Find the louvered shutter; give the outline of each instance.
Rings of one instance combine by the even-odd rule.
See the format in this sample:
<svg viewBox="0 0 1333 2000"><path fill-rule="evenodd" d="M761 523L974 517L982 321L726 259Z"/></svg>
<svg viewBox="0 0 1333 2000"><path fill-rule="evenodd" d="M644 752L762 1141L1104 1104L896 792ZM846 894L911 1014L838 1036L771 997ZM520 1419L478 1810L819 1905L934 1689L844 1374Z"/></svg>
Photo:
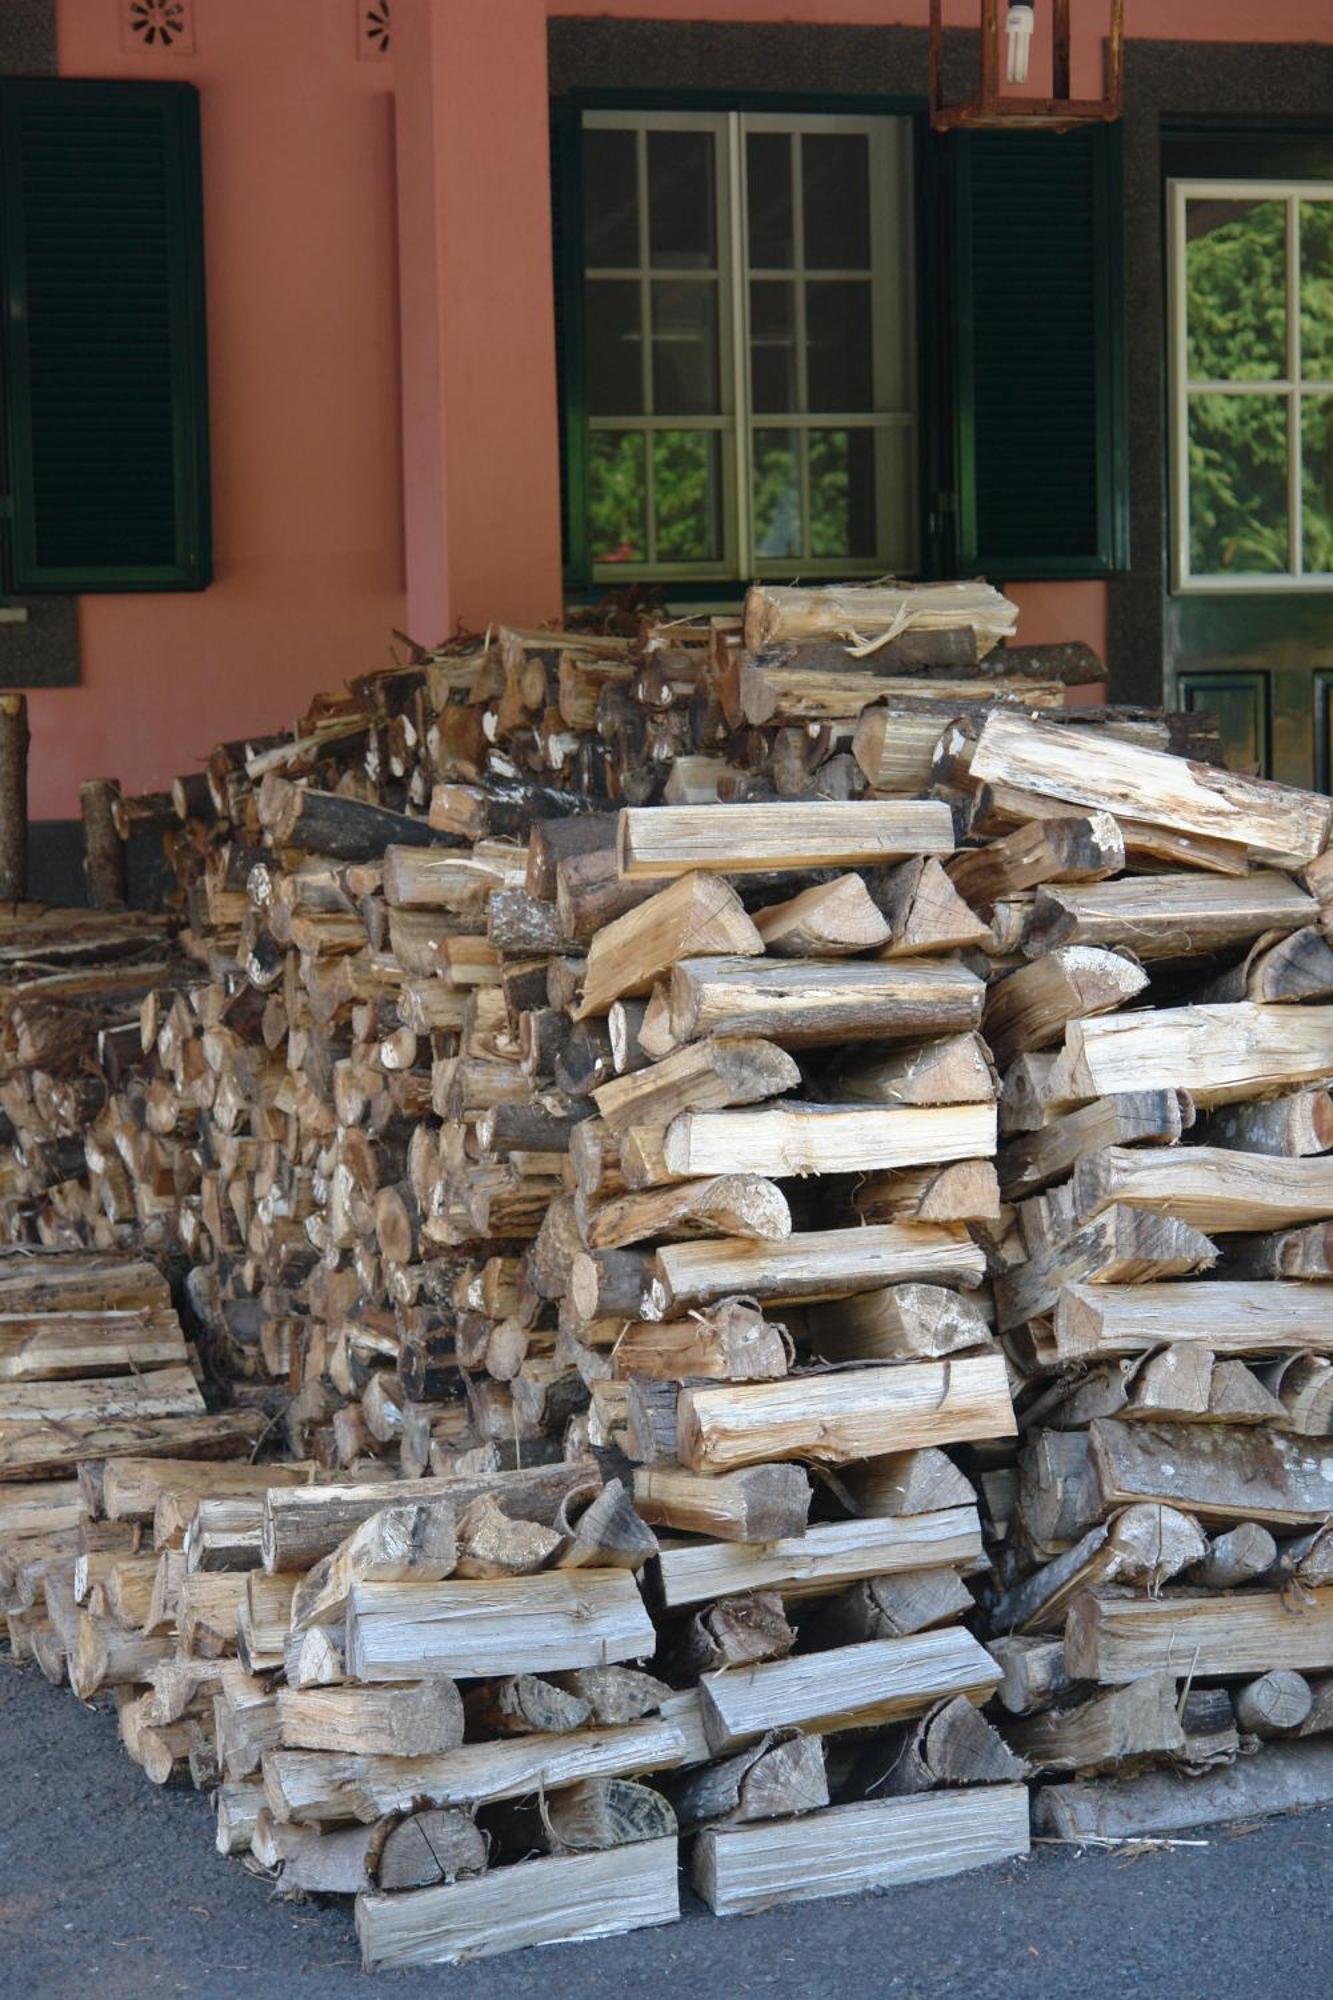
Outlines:
<svg viewBox="0 0 1333 2000"><path fill-rule="evenodd" d="M1065 133L968 133L953 138L957 318L955 398L959 567L1007 578L1099 576L1125 565L1125 508L1118 171L1118 129L1098 126Z"/></svg>
<svg viewBox="0 0 1333 2000"><path fill-rule="evenodd" d="M0 251L4 312L4 403L8 476L8 582L25 591L193 589L211 577L198 93L187 85L8 79L0 81Z"/></svg>

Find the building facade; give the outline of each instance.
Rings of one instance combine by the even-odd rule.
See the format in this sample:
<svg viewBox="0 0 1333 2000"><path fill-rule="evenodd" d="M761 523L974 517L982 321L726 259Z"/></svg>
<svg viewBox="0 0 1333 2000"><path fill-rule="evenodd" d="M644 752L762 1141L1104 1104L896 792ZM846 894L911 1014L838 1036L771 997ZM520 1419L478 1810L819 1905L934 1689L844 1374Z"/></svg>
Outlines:
<svg viewBox="0 0 1333 2000"><path fill-rule="evenodd" d="M1115 699L1218 707L1235 758L1300 782L1329 785L1333 632L1333 7L1324 0L1126 0L1125 117L1093 132L936 135L927 127L927 0L149 0L12 0L0 17L0 125L8 506L0 623L0 683L30 689L33 812L57 837L86 775L155 790L221 741L290 722L313 691L389 659L396 633L432 644L459 627L552 619L565 601L634 582L679 603L728 605L750 576L986 573L1019 601L1023 639L1086 638L1107 658ZM965 96L975 78L977 4L948 6L947 92ZM1096 94L1106 0L1074 0L1076 86Z"/></svg>

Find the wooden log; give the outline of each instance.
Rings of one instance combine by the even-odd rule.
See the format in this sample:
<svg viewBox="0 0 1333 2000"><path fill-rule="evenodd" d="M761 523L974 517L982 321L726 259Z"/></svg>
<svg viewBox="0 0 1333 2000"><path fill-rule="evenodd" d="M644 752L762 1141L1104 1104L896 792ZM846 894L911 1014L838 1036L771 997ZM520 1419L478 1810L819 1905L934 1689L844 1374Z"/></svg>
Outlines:
<svg viewBox="0 0 1333 2000"><path fill-rule="evenodd" d="M797 1819L702 1831L694 1846L692 1886L716 1915L728 1916L764 1910L781 1901L809 1901L953 1875L1028 1852L1027 1794L1025 1786L1011 1784L840 1806Z"/></svg>
<svg viewBox="0 0 1333 2000"><path fill-rule="evenodd" d="M356 1897L356 1923L365 1971L416 1965L458 1963L529 1945L606 1937L678 1919L677 1840L665 1837L602 1853L548 1855L499 1871L445 1885L387 1895L369 1892Z"/></svg>
<svg viewBox="0 0 1333 2000"><path fill-rule="evenodd" d="M1198 1677L1259 1674L1279 1659L1287 1668L1325 1670L1333 1665L1333 1588L1312 1591L1299 1603L1288 1603L1276 1592L1164 1596L1151 1600L1088 1593L1071 1603L1066 1630L1066 1664L1072 1677L1116 1685L1153 1672L1186 1673Z"/></svg>
<svg viewBox="0 0 1333 2000"><path fill-rule="evenodd" d="M264 1465L219 1463L203 1460L125 1457L107 1460L101 1479L101 1509L109 1521L155 1523L154 1543L159 1546L155 1522L159 1508L171 1508L171 1518L163 1513L163 1537L176 1540L185 1530L175 1517L190 1513L204 1496L261 1498L271 1488L304 1486L314 1469L310 1461Z"/></svg>
<svg viewBox="0 0 1333 2000"><path fill-rule="evenodd" d="M605 1204L590 1217L585 1235L589 1251L619 1248L653 1238L722 1234L760 1240L775 1240L790 1237L792 1225L788 1202L779 1187L759 1174L745 1169L686 1181L660 1190L626 1194ZM750 1114L685 1114L670 1130L698 1117L726 1118Z"/></svg>
<svg viewBox="0 0 1333 2000"><path fill-rule="evenodd" d="M1045 1711L1067 1691L1069 1684L1064 1662L1063 1637L1006 1635L988 1638L988 1649L1004 1675L998 1691L998 1700L1011 1715L1029 1715Z"/></svg>
<svg viewBox="0 0 1333 2000"><path fill-rule="evenodd" d="M1042 1789L1034 1799L1034 1829L1067 1840L1125 1840L1172 1834L1196 1826L1248 1822L1272 1813L1325 1806L1333 1800L1333 1741L1281 1743L1266 1748L1262 1754L1200 1776L1153 1770L1133 1778L1080 1782Z"/></svg>
<svg viewBox="0 0 1333 2000"><path fill-rule="evenodd" d="M98 910L123 906L127 899L126 850L117 828L114 807L120 791L116 781L108 779L89 779L80 784L80 805L84 842L84 869L91 905Z"/></svg>
<svg viewBox="0 0 1333 2000"><path fill-rule="evenodd" d="M873 896L889 923L891 936L884 956L898 958L986 947L991 941L990 927L957 891L937 856L916 857L874 878Z"/></svg>
<svg viewBox="0 0 1333 2000"><path fill-rule="evenodd" d="M798 1534L750 1545L726 1542L671 1546L660 1550L650 1576L659 1601L669 1611L723 1596L759 1590L777 1590L787 1599L826 1593L852 1581L945 1564L975 1565L981 1555L980 1526L974 1506L926 1514L813 1524Z"/></svg>
<svg viewBox="0 0 1333 2000"><path fill-rule="evenodd" d="M1033 954L1068 944L1113 945L1132 951L1139 960L1171 959L1222 951L1263 935L1297 930L1315 917L1318 905L1285 874L1266 869L1236 881L1193 873L1128 878L1078 887L1047 886L1038 891L1025 939L1025 949Z"/></svg>
<svg viewBox="0 0 1333 2000"><path fill-rule="evenodd" d="M676 1323L640 1321L616 1328L611 1364L614 1376L648 1375L659 1379L681 1381L694 1377L735 1381L776 1379L788 1373L789 1344L782 1330L766 1321L758 1308L738 1299L724 1301L710 1311Z"/></svg>
<svg viewBox="0 0 1333 2000"><path fill-rule="evenodd" d="M744 610L743 640L747 651L820 637L835 639L857 649L848 656L856 659L863 649L872 657L902 637L918 644L942 631L970 626L978 659L1011 634L1017 623L1017 607L987 584L953 582L922 585L837 585L806 587L754 584L747 593Z"/></svg>
<svg viewBox="0 0 1333 2000"><path fill-rule="evenodd" d="M975 1610L973 1597L954 1568L938 1567L869 1578L852 1585L820 1607L817 1626L820 1642L833 1646L912 1635L955 1620Z"/></svg>
<svg viewBox="0 0 1333 2000"><path fill-rule="evenodd" d="M1049 882L1095 882L1119 873L1125 866L1125 840L1113 815L1105 812L1029 821L1005 837L956 856L947 864L950 878L958 892L982 915L988 918L997 903Z"/></svg>
<svg viewBox="0 0 1333 2000"><path fill-rule="evenodd" d="M352 1531L329 1555L314 1565L298 1585L292 1601L291 1626L297 1632L314 1625L335 1626L343 1621L354 1585L360 1581L437 1581L453 1573L459 1556L459 1536L453 1503L445 1497L383 1506Z"/></svg>
<svg viewBox="0 0 1333 2000"><path fill-rule="evenodd" d="M496 1735L555 1734L584 1727L592 1717L589 1703L549 1680L530 1674L522 1674L470 1688L465 1703L468 1725Z"/></svg>
<svg viewBox="0 0 1333 2000"><path fill-rule="evenodd" d="M1333 1327L1325 1288L1296 1283L1204 1280L1196 1284L1070 1284L1062 1288L1054 1319L1055 1348L1061 1360L1146 1352L1165 1341L1199 1341L1217 1354L1333 1352Z"/></svg>
<svg viewBox="0 0 1333 2000"><path fill-rule="evenodd" d="M519 1736L486 1743L467 1744L440 1757L404 1759L267 1749L263 1761L264 1795L276 1818L312 1825L370 1822L389 1814L431 1806L467 1806L559 1788L594 1777L635 1776L685 1763L689 1746L683 1730L663 1715L621 1728L576 1731L550 1736Z"/></svg>
<svg viewBox="0 0 1333 2000"><path fill-rule="evenodd" d="M1266 1102L1236 1104L1218 1109L1204 1120L1196 1136L1208 1145L1291 1158L1319 1154L1333 1149L1333 1090L1319 1088L1297 1091Z"/></svg>
<svg viewBox="0 0 1333 2000"><path fill-rule="evenodd" d="M765 1036L784 1046L799 1047L860 1041L901 1041L971 1029L980 1024L985 990L972 973L951 962L804 962L795 967L788 961L714 958L698 954L673 966L670 985L670 1026L676 1040L683 1043L708 1034Z"/></svg>
<svg viewBox="0 0 1333 2000"><path fill-rule="evenodd" d="M349 1674L364 1681L386 1681L440 1674L471 1676L565 1668L644 1658L653 1652L656 1638L631 1575L626 1570L581 1572L440 1583L369 1583L353 1585L347 1616L347 1662Z"/></svg>
<svg viewBox="0 0 1333 2000"><path fill-rule="evenodd" d="M1333 1473L1296 1441L1262 1427L1214 1425L1128 1425L1096 1418L1088 1428L1088 1458L1099 1506L1108 1508L1137 1501L1155 1501L1187 1511L1202 1521L1226 1526L1250 1519L1269 1526L1298 1528L1320 1523L1328 1512Z"/></svg>
<svg viewBox="0 0 1333 2000"><path fill-rule="evenodd" d="M1177 1090L1128 1091L1096 1100L1011 1140L999 1149L996 1165L1003 1197L1012 1202L1023 1198L1070 1174L1084 1156L1113 1147L1173 1145L1190 1126L1193 1114L1190 1100Z"/></svg>
<svg viewBox="0 0 1333 2000"><path fill-rule="evenodd" d="M977 1495L971 1483L945 1452L933 1447L890 1453L847 1467L838 1475L856 1511L862 1514L911 1515L975 1504Z"/></svg>
<svg viewBox="0 0 1333 2000"><path fill-rule="evenodd" d="M843 1374L795 1377L779 1383L681 1390L678 1407L678 1449L683 1463L697 1471L726 1471L747 1464L800 1456L830 1465L933 1444L1013 1434L1014 1422L1002 1357L983 1354L885 1369L854 1370Z"/></svg>
<svg viewBox="0 0 1333 2000"><path fill-rule="evenodd" d="M829 1094L836 1099L895 1105L935 1105L994 1102L999 1089L988 1051L978 1034L969 1032L905 1048L855 1056L838 1064L828 1083Z"/></svg>
<svg viewBox="0 0 1333 2000"><path fill-rule="evenodd" d="M464 1725L463 1704L454 1682L437 1677L406 1687L378 1688L331 1687L296 1691L280 1688L277 1693L280 1740L284 1747L376 1756L416 1757L441 1754L462 1744Z"/></svg>
<svg viewBox="0 0 1333 2000"><path fill-rule="evenodd" d="M293 1485L290 1489L266 1494L261 1543L264 1567L269 1571L305 1571L331 1553L358 1527L397 1497L380 1481L342 1486ZM451 1500L457 1514L481 1494L491 1493L511 1514L550 1525L569 1491L600 1482L593 1462L532 1465L515 1470L434 1478L413 1482L412 1503Z"/></svg>
<svg viewBox="0 0 1333 2000"><path fill-rule="evenodd" d="M183 1362L187 1359L184 1335L174 1312L142 1309L128 1312L0 1316L0 1382L38 1381L116 1371L146 1371L167 1363Z"/></svg>
<svg viewBox="0 0 1333 2000"><path fill-rule="evenodd" d="M996 1321L1001 1333L1053 1312L1065 1291L1079 1284L1099 1290L1115 1283L1125 1288L1152 1280L1186 1276L1209 1270L1219 1254L1209 1238L1184 1223L1117 1204L1080 1227L1028 1245L1028 1258L994 1280Z"/></svg>
<svg viewBox="0 0 1333 2000"><path fill-rule="evenodd" d="M1188 1091L1197 1106L1209 1108L1328 1078L1333 1071L1329 1054L1333 1008L1268 1008L1248 1003L1159 1009L1070 1023L1064 1048L1051 1072L1046 1108L1056 1110L1125 1089L1175 1088Z"/></svg>
<svg viewBox="0 0 1333 2000"><path fill-rule="evenodd" d="M914 1724L882 1781L885 1796L903 1796L926 1792L941 1786L977 1786L1021 1780L1025 1774L1023 1761L1015 1756L999 1733L964 1696L956 1696L940 1702Z"/></svg>
<svg viewBox="0 0 1333 2000"><path fill-rule="evenodd" d="M861 953L889 943L892 934L889 922L879 910L860 874L852 874L803 890L791 899L756 910L752 916L768 954L781 957L833 958Z"/></svg>
<svg viewBox="0 0 1333 2000"><path fill-rule="evenodd" d="M792 1056L772 1043L751 1037L700 1040L673 1052L662 1061L617 1077L592 1092L599 1115L613 1134L622 1135L637 1125L665 1125L681 1112L718 1110L777 1096L800 1085L800 1071Z"/></svg>
<svg viewBox="0 0 1333 2000"><path fill-rule="evenodd" d="M1178 1713L1176 1677L1172 1673L1150 1674L1060 1711L1040 1714L1006 1728L1006 1739L1035 1772L1089 1771L1113 1767L1125 1759L1176 1754L1184 1750L1185 1738Z"/></svg>
<svg viewBox="0 0 1333 2000"><path fill-rule="evenodd" d="M671 878L697 870L747 875L773 869L857 868L913 854L951 853L954 845L952 817L948 807L938 801L806 802L799 804L705 806L622 810L616 839L620 873L628 879Z"/></svg>
<svg viewBox="0 0 1333 2000"><path fill-rule="evenodd" d="M993 1105L918 1107L841 1106L800 1103L755 1109L681 1113L667 1129L664 1145L668 1168L675 1174L718 1173L737 1168L744 1172L785 1176L810 1173L865 1172L923 1162L968 1159L995 1149L996 1116Z"/></svg>
<svg viewBox="0 0 1333 2000"><path fill-rule="evenodd" d="M469 1814L454 1808L428 1808L381 1821L373 1830L365 1864L370 1885L386 1892L428 1887L483 1873L487 1864L486 1839Z"/></svg>
<svg viewBox="0 0 1333 2000"><path fill-rule="evenodd" d="M648 1317L662 1318L677 1305L702 1306L732 1296L781 1301L849 1296L902 1280L941 1281L973 1286L984 1276L984 1257L960 1225L898 1223L854 1229L795 1234L784 1242L753 1245L738 1240L663 1246L657 1253Z"/></svg>
<svg viewBox="0 0 1333 2000"><path fill-rule="evenodd" d="M1206 1541L1196 1522L1188 1515L1160 1503L1129 1506L1106 1524L1093 1527L1074 1546L1042 1566L996 1599L991 1620L1000 1632L1035 1632L1060 1630L1070 1603L1083 1593L1105 1585L1148 1585L1156 1589L1202 1558Z"/></svg>
<svg viewBox="0 0 1333 2000"><path fill-rule="evenodd" d="M1110 1203L1120 1201L1176 1217L1210 1233L1281 1228L1333 1215L1333 1161L1318 1157L1287 1158L1217 1147L1193 1146L1141 1150L1113 1146L1079 1160L1073 1176L1074 1207L1080 1220L1094 1215Z"/></svg>
<svg viewBox="0 0 1333 2000"><path fill-rule="evenodd" d="M688 1773L671 1784L672 1800L682 1832L693 1831L707 1824L737 1825L792 1817L829 1805L829 1796L822 1741L816 1737L776 1731L751 1748Z"/></svg>
<svg viewBox="0 0 1333 2000"><path fill-rule="evenodd" d="M988 991L981 1028L996 1062L1002 1066L1022 1052L1041 1049L1058 1040L1069 1024L1123 1007L1148 985L1148 975L1130 959L1115 952L1084 945L1064 945L998 980Z"/></svg>
<svg viewBox="0 0 1333 2000"><path fill-rule="evenodd" d="M94 1377L77 1380L10 1381L5 1389L0 1429L0 1463L4 1462L6 1445L12 1442L22 1426L58 1426L69 1422L92 1426L117 1426L158 1418L202 1415L205 1409L191 1367L184 1363L150 1369L142 1375Z"/></svg>
<svg viewBox="0 0 1333 2000"><path fill-rule="evenodd" d="M668 887L598 931L589 948L582 998L573 1013L576 1020L605 1013L617 998L649 994L654 982L688 954L722 953L744 957L763 954L762 939L742 907L734 888L702 873L683 874Z"/></svg>
<svg viewBox="0 0 1333 2000"><path fill-rule="evenodd" d="M705 1731L715 1755L734 1750L778 1727L798 1727L825 1735L849 1728L874 1727L923 1712L944 1695L962 1694L983 1703L1000 1679L999 1671L976 1640L961 1627L948 1627L904 1638L872 1642L705 1675L700 1683Z"/></svg>
<svg viewBox="0 0 1333 2000"><path fill-rule="evenodd" d="M1233 1697L1237 1725L1247 1733L1265 1740L1296 1733L1309 1716L1313 1705L1313 1696L1309 1682L1299 1672L1274 1668L1236 1690Z"/></svg>
<svg viewBox="0 0 1333 2000"><path fill-rule="evenodd" d="M1234 1529L1226 1530L1213 1538L1204 1557L1188 1574L1190 1581L1210 1588L1230 1589L1251 1581L1273 1567L1277 1559L1277 1545L1269 1530L1255 1521L1241 1521Z"/></svg>
<svg viewBox="0 0 1333 2000"><path fill-rule="evenodd" d="M972 781L1007 785L1178 831L1230 841L1281 867L1301 867L1329 845L1330 813L1328 802L1314 794L1249 778L1099 735L1096 740L1082 739L1072 730L997 711L987 718L970 765Z"/></svg>
<svg viewBox="0 0 1333 2000"><path fill-rule="evenodd" d="M738 1544L770 1543L803 1536L812 1495L809 1478L801 1467L783 1464L751 1466L733 1473L709 1478L674 1466L635 1466L633 1486L634 1506L645 1522Z"/></svg>
<svg viewBox="0 0 1333 2000"><path fill-rule="evenodd" d="M27 895L28 789L28 754L30 738L27 715L27 699L24 693L0 693L0 904L23 903Z"/></svg>
<svg viewBox="0 0 1333 2000"><path fill-rule="evenodd" d="M808 1316L812 1351L827 1361L930 1359L991 1344L987 1314L980 1305L945 1286L909 1283L881 1288L831 1305L815 1305Z"/></svg>

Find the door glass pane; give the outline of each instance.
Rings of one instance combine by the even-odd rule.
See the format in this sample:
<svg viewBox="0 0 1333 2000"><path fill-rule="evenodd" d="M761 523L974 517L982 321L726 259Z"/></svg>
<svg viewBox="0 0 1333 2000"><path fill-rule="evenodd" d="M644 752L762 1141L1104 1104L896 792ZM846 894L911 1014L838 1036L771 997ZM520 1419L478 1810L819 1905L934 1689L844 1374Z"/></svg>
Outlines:
<svg viewBox="0 0 1333 2000"><path fill-rule="evenodd" d="M720 437L715 431L656 432L652 439L656 536L655 560L662 563L715 562L721 559L720 500Z"/></svg>
<svg viewBox="0 0 1333 2000"><path fill-rule="evenodd" d="M812 411L860 412L873 410L872 369L873 356L870 281L810 281L805 288L807 331L807 408Z"/></svg>
<svg viewBox="0 0 1333 2000"><path fill-rule="evenodd" d="M1286 378L1286 210L1282 201L1199 199L1187 202L1185 255L1187 370L1190 380L1249 381Z"/></svg>
<svg viewBox="0 0 1333 2000"><path fill-rule="evenodd" d="M583 138L584 261L589 268L639 266L636 155L637 138L634 132L584 127Z"/></svg>
<svg viewBox="0 0 1333 2000"><path fill-rule="evenodd" d="M765 280L752 282L750 289L750 332L752 409L759 413L788 413L799 409L795 338L795 284L789 281Z"/></svg>
<svg viewBox="0 0 1333 2000"><path fill-rule="evenodd" d="M755 555L761 559L798 558L802 547L800 483L800 439L797 430L757 429L753 435L753 510Z"/></svg>
<svg viewBox="0 0 1333 2000"><path fill-rule="evenodd" d="M758 132L747 135L746 154L749 262L752 268L789 269L794 264L792 190L792 139L787 133Z"/></svg>
<svg viewBox="0 0 1333 2000"><path fill-rule="evenodd" d="M1308 573L1333 574L1333 395L1302 398L1303 565Z"/></svg>
<svg viewBox="0 0 1333 2000"><path fill-rule="evenodd" d="M591 280L586 285L587 388L589 412L594 415L626 415L643 413L643 394L641 355L640 290L637 281Z"/></svg>
<svg viewBox="0 0 1333 2000"><path fill-rule="evenodd" d="M875 434L867 429L828 429L809 432L810 492L810 554L816 557L851 557L867 559L875 555L877 543L875 471Z"/></svg>
<svg viewBox="0 0 1333 2000"><path fill-rule="evenodd" d="M714 136L707 132L650 131L647 140L650 261L655 268L710 269L716 266L716 194L714 170Z"/></svg>
<svg viewBox="0 0 1333 2000"><path fill-rule="evenodd" d="M1193 574L1282 573L1288 568L1287 471L1287 421L1285 400L1279 396L1202 394L1189 397L1189 498L1190 564Z"/></svg>
<svg viewBox="0 0 1333 2000"><path fill-rule="evenodd" d="M645 440L642 433L592 432L590 438L588 478L588 506L591 552L595 562L641 562L647 559L645 479Z"/></svg>
<svg viewBox="0 0 1333 2000"><path fill-rule="evenodd" d="M1333 200L1300 203L1300 313L1301 373L1306 380L1333 381Z"/></svg>
<svg viewBox="0 0 1333 2000"><path fill-rule="evenodd" d="M870 261L868 138L863 134L806 133L801 140L801 165L805 268L868 270Z"/></svg>
<svg viewBox="0 0 1333 2000"><path fill-rule="evenodd" d="M652 282L653 408L657 415L699 415L720 413L716 285L712 282L670 281Z"/></svg>

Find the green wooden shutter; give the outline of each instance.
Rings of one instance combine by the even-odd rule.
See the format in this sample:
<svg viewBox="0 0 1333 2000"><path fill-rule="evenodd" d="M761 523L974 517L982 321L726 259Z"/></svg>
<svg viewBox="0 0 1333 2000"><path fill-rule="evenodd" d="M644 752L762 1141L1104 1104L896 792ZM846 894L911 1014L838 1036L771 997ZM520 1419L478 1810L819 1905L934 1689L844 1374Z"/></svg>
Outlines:
<svg viewBox="0 0 1333 2000"><path fill-rule="evenodd" d="M1068 132L966 133L952 138L957 295L955 403L959 566L1005 577L1101 577L1127 564L1127 508L1120 326L1122 315L1118 128L1101 126Z"/></svg>
<svg viewBox="0 0 1333 2000"><path fill-rule="evenodd" d="M201 189L197 92L188 85L7 79L0 81L0 275L3 285L4 408L9 491L8 581L24 591L193 589L211 578Z"/></svg>

